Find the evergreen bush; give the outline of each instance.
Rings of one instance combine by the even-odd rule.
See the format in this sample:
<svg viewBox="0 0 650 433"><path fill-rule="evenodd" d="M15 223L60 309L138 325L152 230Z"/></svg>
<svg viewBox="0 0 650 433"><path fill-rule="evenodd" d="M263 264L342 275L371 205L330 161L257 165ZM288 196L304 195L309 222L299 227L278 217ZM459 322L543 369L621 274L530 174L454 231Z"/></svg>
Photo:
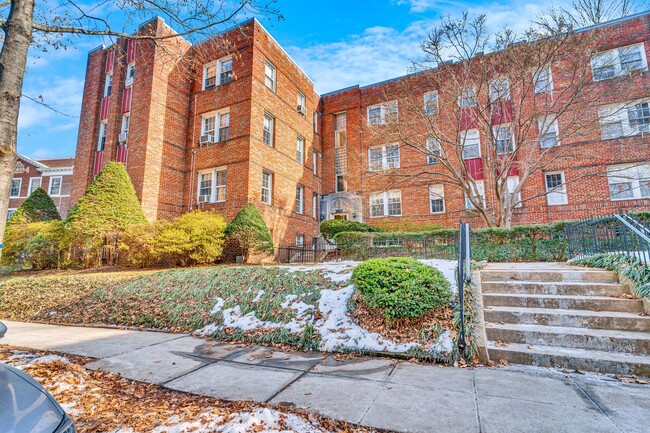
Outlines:
<svg viewBox="0 0 650 433"><path fill-rule="evenodd" d="M243 207L226 228L226 237L230 240L237 242L242 251L242 255L246 263L249 260L250 252L273 255L274 251L274 247L272 237L270 232L257 208L250 203Z"/></svg>
<svg viewBox="0 0 650 433"><path fill-rule="evenodd" d="M29 223L43 221L60 220L61 218L54 202L44 189L37 187L30 195L18 208L10 218L7 225L18 223Z"/></svg>
<svg viewBox="0 0 650 433"><path fill-rule="evenodd" d="M381 232L381 230L375 227L360 222L340 219L324 220L320 225L320 232L328 241L334 240L336 235L343 232Z"/></svg>

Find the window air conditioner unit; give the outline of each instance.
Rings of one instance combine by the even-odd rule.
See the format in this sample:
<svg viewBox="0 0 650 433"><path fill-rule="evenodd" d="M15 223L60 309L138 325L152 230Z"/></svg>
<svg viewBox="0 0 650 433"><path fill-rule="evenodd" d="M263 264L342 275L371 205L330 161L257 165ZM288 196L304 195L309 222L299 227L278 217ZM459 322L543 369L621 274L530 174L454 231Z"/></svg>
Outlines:
<svg viewBox="0 0 650 433"><path fill-rule="evenodd" d="M198 198L197 202L200 204L201 203L205 203L209 202L210 196L208 195L200 195Z"/></svg>
<svg viewBox="0 0 650 433"><path fill-rule="evenodd" d="M201 135L200 140L200 145L205 145L212 144L215 142L214 138L214 134L204 134L206 135Z"/></svg>
<svg viewBox="0 0 650 433"><path fill-rule="evenodd" d="M120 144L124 144L127 142L128 134L127 132L121 132L118 137L118 141Z"/></svg>
<svg viewBox="0 0 650 433"><path fill-rule="evenodd" d="M297 110L300 114L305 115L306 115L306 107L301 105L298 105L297 108Z"/></svg>

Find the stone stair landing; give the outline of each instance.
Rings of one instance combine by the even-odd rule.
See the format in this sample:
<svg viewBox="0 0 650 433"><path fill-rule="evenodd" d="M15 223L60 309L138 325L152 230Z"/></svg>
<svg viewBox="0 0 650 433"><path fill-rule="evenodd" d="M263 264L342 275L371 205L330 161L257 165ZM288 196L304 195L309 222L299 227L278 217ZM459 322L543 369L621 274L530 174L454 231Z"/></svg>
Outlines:
<svg viewBox="0 0 650 433"><path fill-rule="evenodd" d="M488 354L492 361L506 360L511 363L595 371L604 373L650 375L650 317L643 315L642 300L630 298L630 289L619 282L617 274L609 271L571 266L561 263L510 263L506 264L489 264L480 273Z"/></svg>

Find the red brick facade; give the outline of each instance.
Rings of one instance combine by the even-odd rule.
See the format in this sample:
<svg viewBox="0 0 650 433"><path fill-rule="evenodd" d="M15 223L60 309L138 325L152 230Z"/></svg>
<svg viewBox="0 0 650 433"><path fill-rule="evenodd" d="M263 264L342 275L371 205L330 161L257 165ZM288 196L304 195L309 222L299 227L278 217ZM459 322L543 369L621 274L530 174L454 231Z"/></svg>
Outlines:
<svg viewBox="0 0 650 433"><path fill-rule="evenodd" d="M61 216L65 218L72 205L71 197L74 158L64 158L33 160L22 155L18 155L17 161L12 183L12 187L7 218L21 205L34 189L41 187L51 196Z"/></svg>
<svg viewBox="0 0 650 433"><path fill-rule="evenodd" d="M102 166L112 160L124 161L148 219L171 217L196 208L215 209L229 221L246 203L254 203L260 210L277 244L292 244L300 239L307 243L317 236L320 219L345 218L380 224L408 221L455 225L460 217L479 222L474 212L464 210L464 197L461 191L444 190L444 212L431 213L428 185L411 182L401 185L401 215L372 219L369 210L369 194L395 188L395 180L369 171L368 147L389 144L389 137L371 133L367 119L368 106L382 102L387 90L413 77L405 77L365 87L355 86L319 97L311 81L255 19L194 47L180 38L165 39L164 46L144 39L117 42L114 46L89 52L71 198L76 201ZM615 212L619 207L650 208L650 199L639 196L632 200L612 201L606 175L607 165L650 160L650 146L647 133L614 140L601 140L597 113L587 112L593 123L593 153L600 155L597 163L576 160L548 171L581 172L591 171L604 174L567 185L568 204L549 206L544 196L529 201L516 211L515 223L542 222ZM650 14L603 26L611 37L603 50L643 42L645 70L630 80L630 94L610 94L611 103L648 97L650 80L646 59L650 56ZM427 164L426 155L400 148L401 171L413 173ZM159 18L142 25L138 33L171 34L172 30ZM526 182L522 195L536 195L545 188L544 172ZM106 91L107 75L112 75L111 94ZM126 113L129 117L128 137L123 124ZM607 92L608 83L604 80L601 91ZM135 68L132 80L127 76Z"/></svg>

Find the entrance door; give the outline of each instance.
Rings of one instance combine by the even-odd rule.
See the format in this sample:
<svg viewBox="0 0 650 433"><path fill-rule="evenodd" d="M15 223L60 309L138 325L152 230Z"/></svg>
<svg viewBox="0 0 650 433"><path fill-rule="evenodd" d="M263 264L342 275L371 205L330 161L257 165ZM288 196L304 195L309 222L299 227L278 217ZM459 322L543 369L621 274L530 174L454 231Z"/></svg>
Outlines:
<svg viewBox="0 0 650 433"><path fill-rule="evenodd" d="M346 213L337 213L339 214L334 214L334 219L344 220L348 220L348 214Z"/></svg>

